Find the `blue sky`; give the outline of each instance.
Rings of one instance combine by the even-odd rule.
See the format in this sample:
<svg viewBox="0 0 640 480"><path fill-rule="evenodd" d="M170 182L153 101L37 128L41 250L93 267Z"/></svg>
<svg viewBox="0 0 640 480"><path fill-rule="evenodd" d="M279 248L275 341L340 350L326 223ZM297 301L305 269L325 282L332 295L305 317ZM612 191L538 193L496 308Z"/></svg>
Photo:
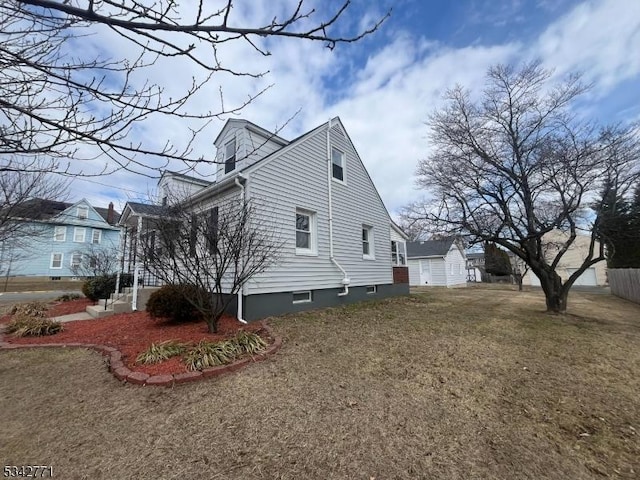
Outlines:
<svg viewBox="0 0 640 480"><path fill-rule="evenodd" d="M242 102L250 94L272 84L271 88L243 111L243 117L273 131L298 111L297 115L280 134L290 139L337 115L342 119L384 201L392 214L424 194L414 188L414 171L419 160L428 156L430 147L424 122L432 111L442 105L442 94L457 83L478 92L489 65L539 59L559 77L577 70L594 86L577 107L580 114L603 123L640 121L640 0L540 0L536 1L516 0L415 0L381 1L355 0L338 28L348 32L370 23L392 7L392 14L378 32L356 44L338 45L332 52L319 43L284 40L269 40L270 57L258 56L243 44L228 44L219 54L229 67L272 72L260 81L216 76L197 102L215 111L218 88L222 86L227 104ZM123 172L108 177L74 182L73 199L85 197L100 207L112 200L121 209L127 199L145 199L155 188L155 180ZM189 124L152 118L132 134L132 142L138 139L159 145L169 138L178 144L187 138ZM254 20L263 21L296 3L292 0L239 0L234 19L239 25ZM160 64L145 73L148 79L162 84L169 91L179 91L197 71L191 65L177 62ZM213 155L213 140L224 123L222 119L209 125L194 148L205 155ZM121 41L106 41L101 33L93 38L93 46L112 56L127 55L129 50ZM337 4L337 0L309 2L323 18L329 15L328 8ZM196 172L205 176L213 170L200 166ZM182 165L174 164L170 168L180 170Z"/></svg>

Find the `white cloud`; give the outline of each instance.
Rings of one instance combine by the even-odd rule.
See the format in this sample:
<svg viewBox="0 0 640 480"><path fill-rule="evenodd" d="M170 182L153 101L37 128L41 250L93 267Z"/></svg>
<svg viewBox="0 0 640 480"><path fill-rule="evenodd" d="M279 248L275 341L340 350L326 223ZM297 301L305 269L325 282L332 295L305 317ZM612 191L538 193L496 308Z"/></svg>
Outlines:
<svg viewBox="0 0 640 480"><path fill-rule="evenodd" d="M270 40L266 42L272 55L264 58L243 42L232 42L223 46L219 55L226 66L253 71L271 71L267 77L256 80L216 74L198 98L197 106L215 109L218 105L218 88L222 86L227 104L236 104L273 82L273 87L242 112L242 116L269 129L279 126L300 108L300 113L283 132L283 136L291 138L337 114L341 117L386 205L392 213L422 194L414 189L414 173L417 162L428 155L429 147L425 122L432 111L441 104L444 91L458 83L478 92L488 68L491 64L541 58L545 65L561 73L579 69L602 90L612 91L621 81L638 78L640 68L640 2L608 0L586 2L577 6L542 30L538 39L528 45L514 42L490 45L478 45L456 48L400 30L379 32L374 39L356 45L339 45L333 53L319 43L290 40ZM160 144L168 139L183 143L188 133L188 122L177 120L157 119L146 123L140 133L144 138ZM151 70L149 79L165 85L170 92L179 91L195 71L188 63L174 62ZM123 173L104 181L131 190L143 192L153 188L155 182ZM268 3L252 3L252 9L233 11L238 25L249 17L260 20L271 19L268 11L263 8ZM222 120L211 124L194 148L203 153L213 153L213 141L223 124ZM104 206L109 189L79 182L77 195L95 199ZM348 25L356 25L369 15L349 19ZM125 46L117 44L115 54L126 54ZM276 3L279 12L291 1ZM361 45L374 48L363 54ZM123 189L121 198L134 194ZM197 168L203 174L206 168ZM383 45L375 44L388 39Z"/></svg>

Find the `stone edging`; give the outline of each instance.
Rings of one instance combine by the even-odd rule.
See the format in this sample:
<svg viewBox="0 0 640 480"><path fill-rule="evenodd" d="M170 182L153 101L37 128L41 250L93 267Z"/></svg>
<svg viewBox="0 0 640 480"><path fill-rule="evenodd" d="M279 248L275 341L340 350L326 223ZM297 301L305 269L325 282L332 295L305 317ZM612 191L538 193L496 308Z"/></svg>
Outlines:
<svg viewBox="0 0 640 480"><path fill-rule="evenodd" d="M176 384L185 383L218 376L230 372L235 371L253 362L264 360L270 355L278 351L282 344L282 337L274 335L265 321L261 322L263 328L274 341L264 352L253 356L243 358L230 364L208 368L201 371L186 372L168 375L149 375L145 373L133 371L126 367L122 361L122 353L116 348L98 344L70 343L24 344L12 344L3 341L3 335L0 330L0 349L13 350L24 348L47 348L56 347L79 348L92 348L108 358L109 362L109 370L115 377L121 381L139 385L162 386L170 387Z"/></svg>

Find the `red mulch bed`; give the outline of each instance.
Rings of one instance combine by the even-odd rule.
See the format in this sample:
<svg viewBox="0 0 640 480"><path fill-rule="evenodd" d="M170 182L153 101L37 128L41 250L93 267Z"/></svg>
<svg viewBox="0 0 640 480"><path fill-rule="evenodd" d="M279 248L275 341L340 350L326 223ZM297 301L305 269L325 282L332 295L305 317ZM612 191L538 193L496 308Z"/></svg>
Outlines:
<svg viewBox="0 0 640 480"><path fill-rule="evenodd" d="M65 323L63 331L52 336L16 338L5 334L4 341L13 344L83 343L107 345L118 349L123 355L122 361L130 370L143 372L152 375L181 373L187 371L180 358L176 357L155 365L136 365L135 360L137 355L148 348L151 343L157 343L168 340L175 340L187 343L196 343L201 340L218 341L233 335L240 329L258 333L263 329L261 324L244 325L232 317L225 316L220 319L218 326L218 334L208 334L206 322L196 322L177 324L157 319L151 319L145 310L126 314L115 315L104 319L77 321ZM265 334L261 331L263 338L268 339Z"/></svg>
<svg viewBox="0 0 640 480"><path fill-rule="evenodd" d="M65 302L58 302L52 303L47 312L48 317L54 317L71 314L85 312L87 306L93 305L96 303L86 298L77 299Z"/></svg>

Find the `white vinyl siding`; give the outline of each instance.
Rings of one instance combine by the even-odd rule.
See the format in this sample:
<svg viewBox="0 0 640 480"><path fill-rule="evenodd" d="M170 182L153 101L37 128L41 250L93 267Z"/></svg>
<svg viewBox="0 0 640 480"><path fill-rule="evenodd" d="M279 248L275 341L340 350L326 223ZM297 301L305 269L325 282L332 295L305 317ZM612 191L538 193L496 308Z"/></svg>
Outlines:
<svg viewBox="0 0 640 480"><path fill-rule="evenodd" d="M66 230L67 230L66 226L55 226L54 233L54 241L57 242L65 242L66 240Z"/></svg>
<svg viewBox="0 0 640 480"><path fill-rule="evenodd" d="M91 243L94 244L100 244L101 242L102 234L101 230L97 229L93 229L92 232L92 238Z"/></svg>
<svg viewBox="0 0 640 480"><path fill-rule="evenodd" d="M50 268L53 269L61 269L62 267L63 258L63 254L61 253L52 253L51 256Z"/></svg>
<svg viewBox="0 0 640 480"><path fill-rule="evenodd" d="M80 227L75 227L74 230L74 237L73 241L77 243L84 243L85 241L86 232L86 228Z"/></svg>
<svg viewBox="0 0 640 480"><path fill-rule="evenodd" d="M252 294L291 291L292 284L303 290L341 288L344 275L330 259L328 204L328 182L333 180L328 173L326 153L326 127L317 129L291 148L287 148L267 163L249 172L248 191L251 199L255 201L261 218L271 219L284 240L281 258L276 266L254 277L247 285L246 294ZM351 281L350 286L384 285L392 283L391 257L389 253L390 237L390 221L387 213L356 153L345 136L337 132L334 126L330 139L332 145L345 153L345 164L349 177L349 186L338 182L332 182L332 192L334 245L334 257L345 270ZM314 212L317 229L317 256L296 255L295 222L290 220L296 208ZM376 261L362 261L362 225L370 225L375 233L371 246Z"/></svg>

